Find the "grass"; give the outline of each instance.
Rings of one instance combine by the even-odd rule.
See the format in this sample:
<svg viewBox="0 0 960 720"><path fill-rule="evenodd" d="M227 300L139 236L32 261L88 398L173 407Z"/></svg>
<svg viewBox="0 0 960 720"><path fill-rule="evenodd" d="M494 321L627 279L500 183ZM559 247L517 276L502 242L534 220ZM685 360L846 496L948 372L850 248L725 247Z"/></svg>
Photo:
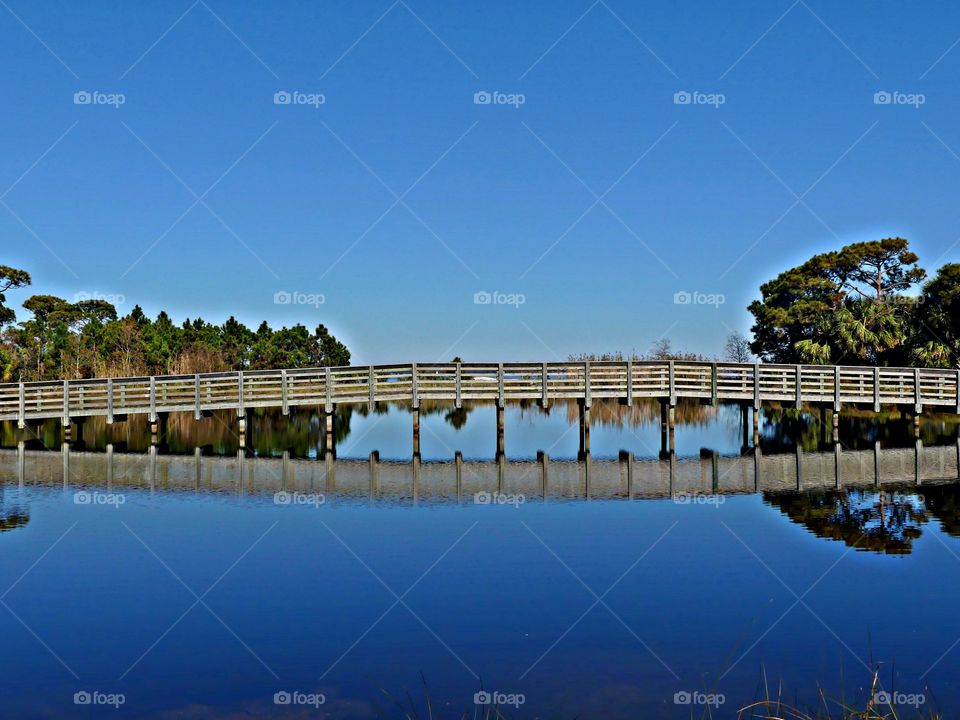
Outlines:
<svg viewBox="0 0 960 720"><path fill-rule="evenodd" d="M879 682L879 671L874 671L871 679L870 690L865 700L855 706L842 699L828 698L822 687L818 689L818 706L813 709L799 708L783 700L782 693L782 686L777 689L776 697L771 695L765 672L763 676L765 699L743 707L737 713L738 720L754 719L759 720L942 720L943 716L933 710L916 708L907 710L898 710L889 702L878 702L886 694Z"/></svg>

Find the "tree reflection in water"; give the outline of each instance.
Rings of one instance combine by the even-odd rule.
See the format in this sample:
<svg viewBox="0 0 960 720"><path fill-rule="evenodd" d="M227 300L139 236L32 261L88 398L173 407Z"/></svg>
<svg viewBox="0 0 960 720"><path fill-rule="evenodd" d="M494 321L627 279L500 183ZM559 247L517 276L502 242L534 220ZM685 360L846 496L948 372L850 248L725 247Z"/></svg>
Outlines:
<svg viewBox="0 0 960 720"><path fill-rule="evenodd" d="M791 521L804 526L817 537L839 541L863 551L902 555L911 553L913 544L922 534L922 526L929 521L930 517L923 495L849 489L824 493L764 493L764 502L782 511ZM956 488L950 488L951 496L956 497Z"/></svg>

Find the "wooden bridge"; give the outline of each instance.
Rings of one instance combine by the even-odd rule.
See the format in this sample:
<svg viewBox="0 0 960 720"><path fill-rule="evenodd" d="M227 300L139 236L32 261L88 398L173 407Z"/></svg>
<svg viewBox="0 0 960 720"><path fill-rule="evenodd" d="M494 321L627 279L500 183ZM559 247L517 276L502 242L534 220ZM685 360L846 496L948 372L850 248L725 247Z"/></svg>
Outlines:
<svg viewBox="0 0 960 720"><path fill-rule="evenodd" d="M536 460L465 460L460 453L446 461L382 461L376 451L366 459L334 459L332 451L317 459L281 457L255 457L241 450L234 456L207 456L198 447L193 455L164 455L152 445L146 453L114 452L112 444L103 452L78 451L65 442L61 451L28 449L22 441L16 449L0 449L0 482L31 486L96 487L227 493L242 495L281 492L324 493L328 498L349 501L384 498L402 501L471 502L475 493L523 494L527 500L565 498L653 498L769 492L789 492L851 488L916 486L960 481L960 443L925 448L918 440L913 447L853 450L836 445L832 451L767 454L756 451L740 456L725 456L702 450L700 457L657 460L621 452L619 458L570 460L555 460L540 452Z"/></svg>
<svg viewBox="0 0 960 720"><path fill-rule="evenodd" d="M276 407L286 414L292 406L321 406L326 414L326 431L332 436L334 412L337 404L398 402L409 404L413 412L415 453L419 451L419 411L421 400L447 401L460 408L465 402L495 402L498 409L498 450L502 450L503 408L509 402L536 401L547 407L551 402L577 400L581 408L581 447L589 450L590 407L593 399L615 399L628 404L644 397L661 401L664 433L674 430L674 409L679 399L693 400L708 404L731 403L758 410L763 402L793 405L814 404L832 408L835 428L842 405L867 406L878 412L883 404L912 407L917 422L924 407L960 413L960 370L660 361L598 361L590 362L492 363L425 363L212 373L208 374L97 379L0 384L0 420L17 421L20 426L58 417L65 428L90 416L104 416L109 424L132 414L148 414L155 431L158 420L171 412L193 412L197 418L216 410L236 409L241 434L245 431L247 408ZM756 430L759 419L755 411L752 418Z"/></svg>

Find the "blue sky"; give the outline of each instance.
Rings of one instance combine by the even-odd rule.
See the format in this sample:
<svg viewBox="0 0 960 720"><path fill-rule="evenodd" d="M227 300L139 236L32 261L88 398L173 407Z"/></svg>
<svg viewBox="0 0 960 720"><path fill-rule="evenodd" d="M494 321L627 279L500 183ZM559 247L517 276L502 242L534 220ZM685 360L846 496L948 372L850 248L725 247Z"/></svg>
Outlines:
<svg viewBox="0 0 960 720"><path fill-rule="evenodd" d="M353 349L355 362L562 358L579 351L644 350L665 334L678 347L717 355L729 331L750 329L746 307L763 281L813 254L848 242L897 235L909 238L928 270L960 258L956 181L960 180L959 6L878 1L773 0L753 3L580 1L451 3L432 0L255 3L214 0L128 3L3 0L0 9L0 57L5 108L0 120L0 263L29 269L37 293L123 296L122 313L138 302L151 315L165 307L177 320L198 315L219 323L232 313L246 322L326 324ZM276 92L323 95L323 104L274 104ZM722 296L722 305L676 304L683 292ZM524 102L476 104L479 92L521 95ZM496 291L510 304L475 304L474 293ZM698 93L700 103L676 104L677 92ZM74 103L77 92L102 93L90 104ZM890 104L875 103L877 92L899 93ZM289 305L274 302L283 293L299 293Z"/></svg>

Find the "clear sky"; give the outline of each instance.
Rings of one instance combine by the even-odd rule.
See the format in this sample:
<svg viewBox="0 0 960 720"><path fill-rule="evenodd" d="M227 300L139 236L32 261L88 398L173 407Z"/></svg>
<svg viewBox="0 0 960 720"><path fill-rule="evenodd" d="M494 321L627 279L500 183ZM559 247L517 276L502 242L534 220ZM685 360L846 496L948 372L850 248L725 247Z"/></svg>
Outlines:
<svg viewBox="0 0 960 720"><path fill-rule="evenodd" d="M5 101L0 119L0 263L22 267L34 275L33 292L122 296L121 313L138 303L151 315L166 308L177 321L199 315L219 323L231 314L250 324L326 323L352 349L355 362L564 358L579 351L644 350L664 334L684 349L717 355L729 330L749 331L748 305L763 281L814 254L855 240L907 236L929 270L960 257L956 184L960 178L960 5L879 0L727 2L353 0L315 2L170 1L137 3L3 0L0 4L0 83ZM474 293L496 291L502 303L476 304ZM277 92L290 93L291 103L274 102ZM274 302L283 293L296 293L288 304Z"/></svg>

